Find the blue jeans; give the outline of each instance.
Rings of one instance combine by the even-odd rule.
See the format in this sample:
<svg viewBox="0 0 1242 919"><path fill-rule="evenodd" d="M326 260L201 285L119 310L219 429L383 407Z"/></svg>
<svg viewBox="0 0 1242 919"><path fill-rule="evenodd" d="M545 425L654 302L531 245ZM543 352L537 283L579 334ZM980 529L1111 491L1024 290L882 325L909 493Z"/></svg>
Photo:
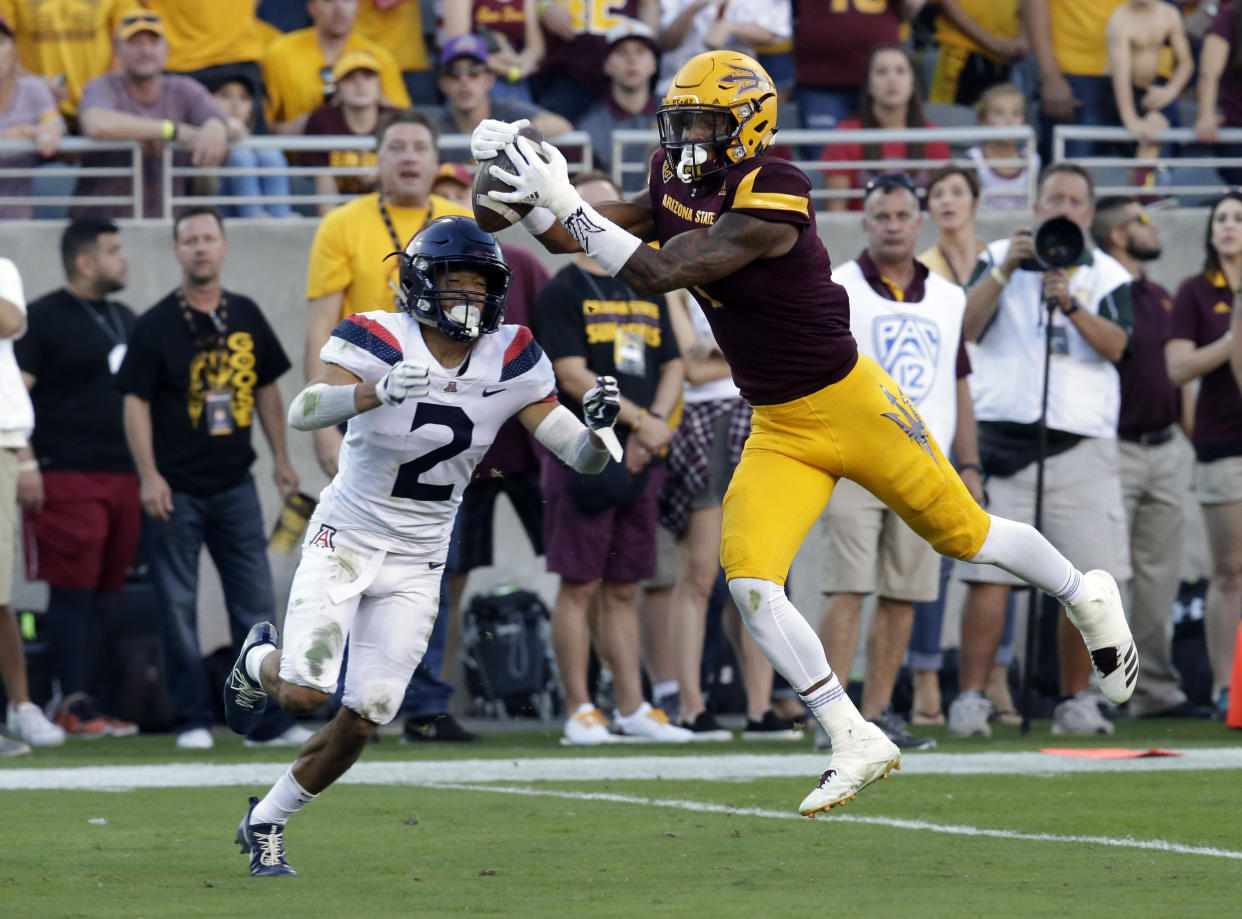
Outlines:
<svg viewBox="0 0 1242 919"><path fill-rule="evenodd" d="M914 603L914 619L907 652L907 666L914 671L940 671L943 665L943 654L940 643L945 600L952 571L955 563L953 559L946 556L941 559L939 595L935 601ZM1021 590L1016 588L1010 591L1006 607L1003 637L994 660L994 664L1008 667L1014 661L1014 622L1016 611L1016 596Z"/></svg>
<svg viewBox="0 0 1242 919"><path fill-rule="evenodd" d="M221 177L220 196L288 196L290 192L289 176L267 175L263 176L243 175ZM275 149L252 149L233 147L224 165L233 168L285 168L288 164L283 152ZM261 216L265 213L273 217L285 217L292 214L292 208L287 202L273 202L265 204L240 204L227 208L228 216L253 217Z"/></svg>
<svg viewBox="0 0 1242 919"><path fill-rule="evenodd" d="M823 130L830 130L835 128L839 122L853 114L858 104L859 90L850 89L840 90L819 89L811 87L794 85L794 97L798 106L799 127L806 129Z"/></svg>
<svg viewBox="0 0 1242 919"><path fill-rule="evenodd" d="M407 718L425 717L447 713L454 686L440 679L444 660L449 619L449 581L458 568L459 543L456 525L461 516L459 512L451 540L441 580L439 609L425 653L407 688L402 705L402 714Z"/></svg>
<svg viewBox="0 0 1242 919"><path fill-rule="evenodd" d="M209 683L197 632L197 606L199 555L205 544L222 582L233 647L238 650L253 624L275 620L275 603L259 500L251 477L239 485L204 498L173 492L174 511L168 522L143 517L143 554L149 567L150 578L163 611L161 621L167 680L175 732L212 726L213 702L221 687ZM253 740L271 739L292 725L292 718L271 704L259 725L248 736Z"/></svg>

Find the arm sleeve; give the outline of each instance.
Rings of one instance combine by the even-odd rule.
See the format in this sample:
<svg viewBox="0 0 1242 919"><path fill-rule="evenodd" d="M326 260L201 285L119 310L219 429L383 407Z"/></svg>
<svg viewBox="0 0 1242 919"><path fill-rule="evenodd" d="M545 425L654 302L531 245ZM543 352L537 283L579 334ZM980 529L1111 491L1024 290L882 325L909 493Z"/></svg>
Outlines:
<svg viewBox="0 0 1242 919"><path fill-rule="evenodd" d="M397 338L383 325L380 316L389 314L368 313L364 314L352 314L341 321L331 334L319 352L320 359L327 363L337 364L365 381L377 381L387 374L389 370L404 358Z"/></svg>
<svg viewBox="0 0 1242 919"><path fill-rule="evenodd" d="M344 290L354 279L348 251L345 230L341 216L342 210L338 208L327 215L320 224L313 239L309 262L306 297L311 300Z"/></svg>

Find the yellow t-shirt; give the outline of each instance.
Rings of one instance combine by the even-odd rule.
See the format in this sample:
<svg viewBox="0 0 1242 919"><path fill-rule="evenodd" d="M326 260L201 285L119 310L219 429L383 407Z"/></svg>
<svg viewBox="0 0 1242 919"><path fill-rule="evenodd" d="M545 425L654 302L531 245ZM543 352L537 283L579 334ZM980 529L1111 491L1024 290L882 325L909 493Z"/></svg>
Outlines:
<svg viewBox="0 0 1242 919"><path fill-rule="evenodd" d="M325 81L323 73L329 66L318 43L314 27L289 33L272 42L262 57L262 71L266 96L265 111L268 122L287 122L312 111L324 103L323 88ZM382 93L385 99L400 108L408 108L411 103L398 67L390 54L380 46L355 32L350 35L342 52L358 49L370 51L379 60Z"/></svg>
<svg viewBox="0 0 1242 919"><path fill-rule="evenodd" d="M226 63L258 60L264 50L257 25L254 0L212 0L208 3L200 0L146 0L146 5L159 14L164 22L170 49L167 70L174 72L188 72Z"/></svg>
<svg viewBox="0 0 1242 919"><path fill-rule="evenodd" d="M400 3L385 10L376 9L374 0L361 0L355 23L355 30L366 38L384 47L393 57L401 71L424 71L430 69L430 64L422 28L422 22L419 3L415 2Z"/></svg>
<svg viewBox="0 0 1242 919"><path fill-rule="evenodd" d="M962 10L988 32L1000 38L1016 38L1020 33L1021 27L1018 15L1018 0L959 0ZM961 48L971 53L984 54L983 48L973 39L965 34L941 12L935 19L935 37L937 44Z"/></svg>
<svg viewBox="0 0 1242 919"><path fill-rule="evenodd" d="M138 0L101 0L88 4L75 0L0 0L0 14L13 26L20 64L28 72L48 77L63 76L69 97L61 104L61 113L73 117L85 83L109 70L113 54L112 36L121 16L142 8Z"/></svg>
<svg viewBox="0 0 1242 919"><path fill-rule="evenodd" d="M1108 54L1106 32L1107 21L1112 14L1125 0L1048 0L1051 38L1059 68L1065 75L1102 76L1106 73Z"/></svg>
<svg viewBox="0 0 1242 919"><path fill-rule="evenodd" d="M388 282L398 282L400 259L383 259L396 248L379 210L378 193L373 193L358 198L329 212L323 219L312 242L306 296L309 301L344 290L342 318L352 313L380 310L394 311L394 294ZM448 215L472 216L469 211L442 197L430 195L429 208L404 208L385 202L402 247L431 219Z"/></svg>

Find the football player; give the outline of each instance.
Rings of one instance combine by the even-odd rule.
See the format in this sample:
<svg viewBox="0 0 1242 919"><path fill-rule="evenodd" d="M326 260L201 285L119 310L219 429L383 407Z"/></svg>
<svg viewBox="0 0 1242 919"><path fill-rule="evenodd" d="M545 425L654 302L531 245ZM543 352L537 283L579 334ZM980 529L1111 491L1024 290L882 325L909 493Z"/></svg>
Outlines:
<svg viewBox="0 0 1242 919"><path fill-rule="evenodd" d="M250 631L224 691L229 726L243 734L260 716L270 698L291 714L309 714L335 692L346 646L350 654L339 713L306 742L297 759L262 800L254 796L236 836L255 876L294 875L285 855L283 833L286 820L345 772L354 762L378 727L395 717L413 671L423 656L438 608L440 579L462 490L502 424L513 415L552 453L580 472L599 473L608 461L607 445L621 404L616 380L601 376L583 399L586 426L557 401L553 367L526 327L502 324L510 271L495 240L467 217L437 218L418 233L400 256L401 311L354 314L341 321L319 353L327 368L291 402L290 426L305 431L348 422L338 473L320 495L291 588L282 648L273 624L263 622Z"/></svg>
<svg viewBox="0 0 1242 919"><path fill-rule="evenodd" d="M788 161L766 153L777 127L777 94L759 63L738 52L719 50L697 55L679 70L657 114L662 149L652 154L647 191L632 201L594 207L582 201L568 181L564 157L548 142L539 151L510 124L484 120L472 134L472 153L480 163L504 149L518 173L491 164L489 173L514 189L488 193L500 202L537 205L521 222L552 252L582 250L641 294L688 288L700 303L743 396L755 406L751 433L724 500L721 558L733 597L758 645L798 693L828 733L834 750L826 772L799 808L808 817L842 803L901 764L899 750L877 727L864 720L829 667L821 641L786 596L782 586L797 550L841 477L851 478L880 498L941 553L972 562L998 565L1057 597L1084 636L1103 695L1116 704L1130 698L1137 676L1137 656L1114 580L1105 571L1080 572L1032 527L988 515L972 498L910 402L875 361L859 354L850 332L848 296L831 278L829 257L817 233L808 177Z"/></svg>

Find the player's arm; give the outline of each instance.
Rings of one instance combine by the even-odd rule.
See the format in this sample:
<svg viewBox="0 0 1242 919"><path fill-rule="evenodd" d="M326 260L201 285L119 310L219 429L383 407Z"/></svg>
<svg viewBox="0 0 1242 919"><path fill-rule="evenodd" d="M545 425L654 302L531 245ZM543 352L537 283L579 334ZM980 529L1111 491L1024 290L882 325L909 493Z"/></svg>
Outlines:
<svg viewBox="0 0 1242 919"><path fill-rule="evenodd" d="M305 378L308 382L320 378L327 367L320 357L320 349L327 340L341 316L344 294L343 290L308 300L308 318L304 356L304 368ZM330 478L336 475L342 436L334 427L314 429L312 439L317 461L322 471Z"/></svg>
<svg viewBox="0 0 1242 919"><path fill-rule="evenodd" d="M604 436L616 441L612 429L621 409L621 399L616 379L607 375L595 378L595 384L582 395L585 424L557 401L543 401L530 404L518 412L517 417L523 425L543 446L576 471L591 474L599 473L607 464L609 453Z"/></svg>
<svg viewBox="0 0 1242 919"><path fill-rule="evenodd" d="M645 242L654 241L655 235L654 221L649 201L645 194L627 202L611 202L598 205L597 210L603 216ZM521 222L540 242L547 251L554 253L574 253L582 251L578 241L558 222L553 214L545 208L536 207Z"/></svg>
<svg viewBox="0 0 1242 919"><path fill-rule="evenodd" d="M311 381L291 402L288 417L290 426L297 430L310 431L334 427L347 421L356 415L384 405L398 405L407 398L417 399L426 396L429 390L429 368L425 364L407 360L397 364L380 381L363 381L360 377L338 364L326 363L322 374Z"/></svg>

